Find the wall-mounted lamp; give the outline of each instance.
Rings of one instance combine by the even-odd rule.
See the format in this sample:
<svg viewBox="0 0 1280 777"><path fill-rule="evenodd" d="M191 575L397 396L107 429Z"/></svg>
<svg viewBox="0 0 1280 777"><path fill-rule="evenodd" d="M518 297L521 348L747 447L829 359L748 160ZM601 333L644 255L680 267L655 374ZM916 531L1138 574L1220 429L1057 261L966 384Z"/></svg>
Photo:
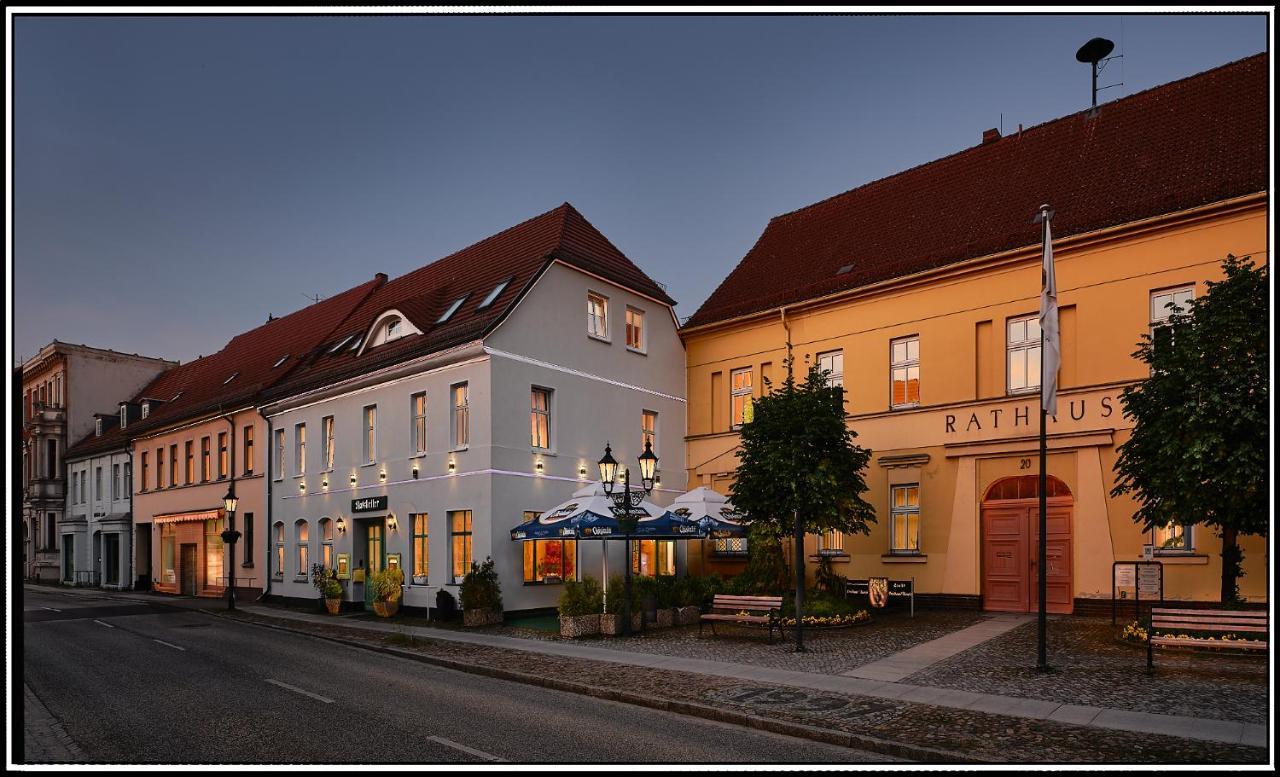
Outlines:
<svg viewBox="0 0 1280 777"><path fill-rule="evenodd" d="M329 486L329 482L327 478L326 478L322 480L322 488L327 490Z"/></svg>
<svg viewBox="0 0 1280 777"><path fill-rule="evenodd" d="M448 472L452 475L456 469L456 464L454 460L450 460L448 466Z"/></svg>
<svg viewBox="0 0 1280 777"><path fill-rule="evenodd" d="M390 531L397 531L398 524L395 514L389 514L387 520L387 525Z"/></svg>
<svg viewBox="0 0 1280 777"><path fill-rule="evenodd" d="M385 470L381 470L383 471L380 471L379 476L380 481L385 481L387 476Z"/></svg>
<svg viewBox="0 0 1280 777"><path fill-rule="evenodd" d="M349 479L352 486L356 485L357 481L357 476L356 474L352 474Z"/></svg>
<svg viewBox="0 0 1280 777"><path fill-rule="evenodd" d="M299 483L299 488L300 492L304 493L306 492L306 488L305 481L303 481Z"/></svg>
<svg viewBox="0 0 1280 777"><path fill-rule="evenodd" d="M412 466L412 477L416 480L419 476L419 465L415 462Z"/></svg>
<svg viewBox="0 0 1280 777"><path fill-rule="evenodd" d="M339 516L336 523L336 527L339 533L345 533L346 529L345 519L343 517Z"/></svg>
<svg viewBox="0 0 1280 777"><path fill-rule="evenodd" d="M580 465L578 470L578 474L580 478L585 478L587 474L587 469L585 465Z"/></svg>
<svg viewBox="0 0 1280 777"><path fill-rule="evenodd" d="M542 461L538 460L535 464L535 469L538 474L542 474L544 469L544 465Z"/></svg>

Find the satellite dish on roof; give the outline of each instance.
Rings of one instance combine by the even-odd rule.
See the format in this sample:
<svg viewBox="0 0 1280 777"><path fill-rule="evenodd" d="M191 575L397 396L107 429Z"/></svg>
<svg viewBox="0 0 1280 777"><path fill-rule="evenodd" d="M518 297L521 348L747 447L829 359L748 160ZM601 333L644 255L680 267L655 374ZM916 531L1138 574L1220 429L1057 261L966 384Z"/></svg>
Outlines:
<svg viewBox="0 0 1280 777"><path fill-rule="evenodd" d="M1114 43L1107 39L1099 37L1095 37L1079 48L1076 54L1077 61L1084 63L1091 63L1096 64L1110 54L1114 47Z"/></svg>

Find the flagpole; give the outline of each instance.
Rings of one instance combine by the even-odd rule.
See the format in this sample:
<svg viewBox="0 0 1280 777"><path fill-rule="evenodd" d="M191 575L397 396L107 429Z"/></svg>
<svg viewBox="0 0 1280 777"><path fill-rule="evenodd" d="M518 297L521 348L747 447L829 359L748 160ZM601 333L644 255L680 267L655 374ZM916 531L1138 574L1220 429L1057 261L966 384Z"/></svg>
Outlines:
<svg viewBox="0 0 1280 777"><path fill-rule="evenodd" d="M1045 335L1043 321L1040 334L1042 372L1040 384L1039 467L1038 497L1039 501L1038 546L1038 581L1037 671L1050 671L1047 659L1047 611L1046 607L1047 579L1047 443L1046 421L1047 415L1045 396L1047 382L1044 378ZM1051 213L1048 205L1042 205L1040 212L1042 227L1042 245L1047 248ZM1042 273L1042 285L1048 285L1048 273Z"/></svg>

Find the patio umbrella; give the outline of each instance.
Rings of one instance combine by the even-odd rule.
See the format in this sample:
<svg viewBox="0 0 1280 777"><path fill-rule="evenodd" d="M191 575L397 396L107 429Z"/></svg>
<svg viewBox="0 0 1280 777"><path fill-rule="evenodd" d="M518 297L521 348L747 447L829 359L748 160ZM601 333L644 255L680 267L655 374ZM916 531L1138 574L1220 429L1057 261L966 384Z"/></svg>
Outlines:
<svg viewBox="0 0 1280 777"><path fill-rule="evenodd" d="M623 537L623 526L617 518L622 512L605 493L601 483L595 482L575 492L571 499L513 528L511 534L512 541L523 541L541 539L598 539L619 538ZM646 500L642 500L636 511L641 516L640 525L645 527L644 536L688 536L687 532L676 534L676 527L686 525L682 518L673 516L666 518L666 510ZM633 536L642 536L639 526ZM671 534L659 534L669 530Z"/></svg>
<svg viewBox="0 0 1280 777"><path fill-rule="evenodd" d="M742 538L747 536L747 527L743 521L743 517L724 496L707 487L699 487L677 497L672 503L669 509L673 514L698 525L701 537L717 539L734 538Z"/></svg>

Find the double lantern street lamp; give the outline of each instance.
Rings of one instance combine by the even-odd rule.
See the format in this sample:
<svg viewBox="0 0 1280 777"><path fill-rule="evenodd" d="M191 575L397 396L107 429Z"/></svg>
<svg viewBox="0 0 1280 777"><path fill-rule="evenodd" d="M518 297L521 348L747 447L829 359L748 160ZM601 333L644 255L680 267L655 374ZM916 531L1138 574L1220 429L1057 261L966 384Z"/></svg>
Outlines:
<svg viewBox="0 0 1280 777"><path fill-rule="evenodd" d="M625 578L622 618L622 636L631 636L632 559L630 541L640 517L638 510L643 499L652 492L658 458L652 451L650 442L646 440L644 452L638 457L643 490L632 491L630 483L630 469L624 470L624 490L615 494L618 463L611 455L611 448L607 442L605 454L598 462L602 485L606 495L610 498L621 515L618 519L624 533Z"/></svg>
<svg viewBox="0 0 1280 777"><path fill-rule="evenodd" d="M234 482L232 482L224 499L224 506L226 517L226 528L221 534L221 538L228 550L227 555L228 572L227 585L227 610L235 610L235 592L234 575L235 545L241 534L235 527L235 515L238 504L238 500L235 494Z"/></svg>

